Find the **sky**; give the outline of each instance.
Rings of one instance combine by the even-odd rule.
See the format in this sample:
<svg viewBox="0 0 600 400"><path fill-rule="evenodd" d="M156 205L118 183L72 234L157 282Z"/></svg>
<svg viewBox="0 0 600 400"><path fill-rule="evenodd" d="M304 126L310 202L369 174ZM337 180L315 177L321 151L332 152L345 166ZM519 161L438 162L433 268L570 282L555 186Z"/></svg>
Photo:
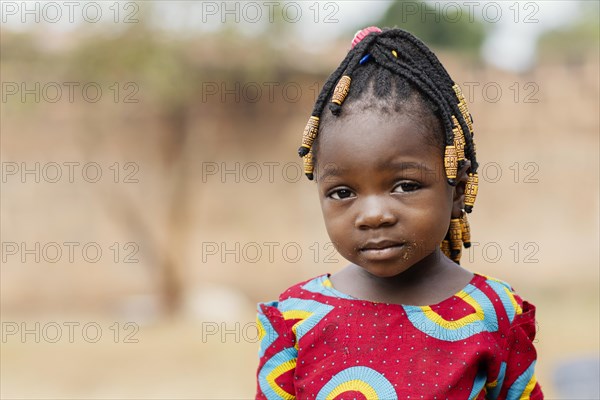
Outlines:
<svg viewBox="0 0 600 400"><path fill-rule="evenodd" d="M259 34L276 21L290 25L299 41L316 48L357 28L363 27L382 16L392 2L383 0L361 1L244 1L174 1L145 1L153 5L149 18L160 29L182 35L195 34L215 31L232 24L246 35ZM535 63L536 42L540 35L548 30L563 27L575 21L581 14L581 1L493 1L489 0L473 1L439 1L427 0L428 4L441 12L441 17L451 21L460 18L487 22L490 32L481 50L483 59L496 67L517 72L525 71ZM2 0L0 4L0 18L3 28L21 31L37 31L46 34L67 34L83 30L94 32L101 30L117 31L143 17L143 1L61 1L27 2ZM408 2L403 9L403 15L417 14L427 21L433 21L433 17L423 13L418 3Z"/></svg>

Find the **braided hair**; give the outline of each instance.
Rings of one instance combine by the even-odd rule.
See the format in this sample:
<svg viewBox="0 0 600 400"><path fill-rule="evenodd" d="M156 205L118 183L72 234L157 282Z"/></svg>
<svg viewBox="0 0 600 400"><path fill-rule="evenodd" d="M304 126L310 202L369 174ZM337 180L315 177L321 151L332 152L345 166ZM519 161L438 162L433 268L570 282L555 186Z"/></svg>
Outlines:
<svg viewBox="0 0 600 400"><path fill-rule="evenodd" d="M347 97L353 103L369 93L373 98L384 100L397 110L400 104L417 100L424 109L436 117L441 129L434 129L442 135L433 139L444 147L444 164L449 185L456 185L457 172L466 160L470 161L467 183L465 189L465 212L471 213L478 187L476 151L473 139L473 120L459 86L452 79L434 53L420 40L408 32L401 29L380 29L376 27L369 27L358 32L355 36L350 50L342 62L325 83L316 101L303 135L302 144L297 153L304 159L305 173L309 180L313 180L315 146L318 136L320 119L327 110L334 116L340 115ZM470 247L470 231L464 211L459 223L452 219L449 232L441 246L445 253L458 263L462 246ZM459 229L458 233L451 229Z"/></svg>

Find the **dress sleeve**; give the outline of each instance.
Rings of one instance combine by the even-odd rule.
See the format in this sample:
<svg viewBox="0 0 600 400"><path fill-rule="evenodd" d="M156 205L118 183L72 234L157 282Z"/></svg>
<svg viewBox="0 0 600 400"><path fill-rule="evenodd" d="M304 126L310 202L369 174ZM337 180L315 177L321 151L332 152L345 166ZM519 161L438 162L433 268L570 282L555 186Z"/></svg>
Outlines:
<svg viewBox="0 0 600 400"><path fill-rule="evenodd" d="M256 399L295 399L294 374L296 366L297 352L295 337L291 328L285 320L283 315L277 307L278 302L271 302L258 304L257 326L259 333L259 365L257 371L257 390Z"/></svg>
<svg viewBox="0 0 600 400"><path fill-rule="evenodd" d="M543 399L543 394L534 372L537 359L537 354L534 343L536 333L535 306L521 299L515 295L515 299L522 311L516 313L505 342L506 359L502 362L498 381L499 385L488 392L487 399L516 400L524 399L537 400Z"/></svg>

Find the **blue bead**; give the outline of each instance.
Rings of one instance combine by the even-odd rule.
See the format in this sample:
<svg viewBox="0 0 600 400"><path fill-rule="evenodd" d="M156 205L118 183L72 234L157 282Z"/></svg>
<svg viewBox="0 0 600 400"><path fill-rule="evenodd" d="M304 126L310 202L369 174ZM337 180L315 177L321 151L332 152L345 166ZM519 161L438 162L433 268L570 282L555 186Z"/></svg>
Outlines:
<svg viewBox="0 0 600 400"><path fill-rule="evenodd" d="M364 56L359 62L360 66L361 65L365 63L370 59L371 56L372 55L368 54Z"/></svg>

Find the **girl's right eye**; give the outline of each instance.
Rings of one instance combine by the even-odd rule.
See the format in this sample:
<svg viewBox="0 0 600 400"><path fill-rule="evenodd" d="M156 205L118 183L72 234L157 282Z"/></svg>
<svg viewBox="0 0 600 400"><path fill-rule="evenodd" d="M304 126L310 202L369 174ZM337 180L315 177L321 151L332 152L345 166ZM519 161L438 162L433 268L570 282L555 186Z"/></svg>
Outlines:
<svg viewBox="0 0 600 400"><path fill-rule="evenodd" d="M353 196L354 194L351 190L347 189L339 189L330 193L329 196L330 197L334 199L339 200L345 199Z"/></svg>

